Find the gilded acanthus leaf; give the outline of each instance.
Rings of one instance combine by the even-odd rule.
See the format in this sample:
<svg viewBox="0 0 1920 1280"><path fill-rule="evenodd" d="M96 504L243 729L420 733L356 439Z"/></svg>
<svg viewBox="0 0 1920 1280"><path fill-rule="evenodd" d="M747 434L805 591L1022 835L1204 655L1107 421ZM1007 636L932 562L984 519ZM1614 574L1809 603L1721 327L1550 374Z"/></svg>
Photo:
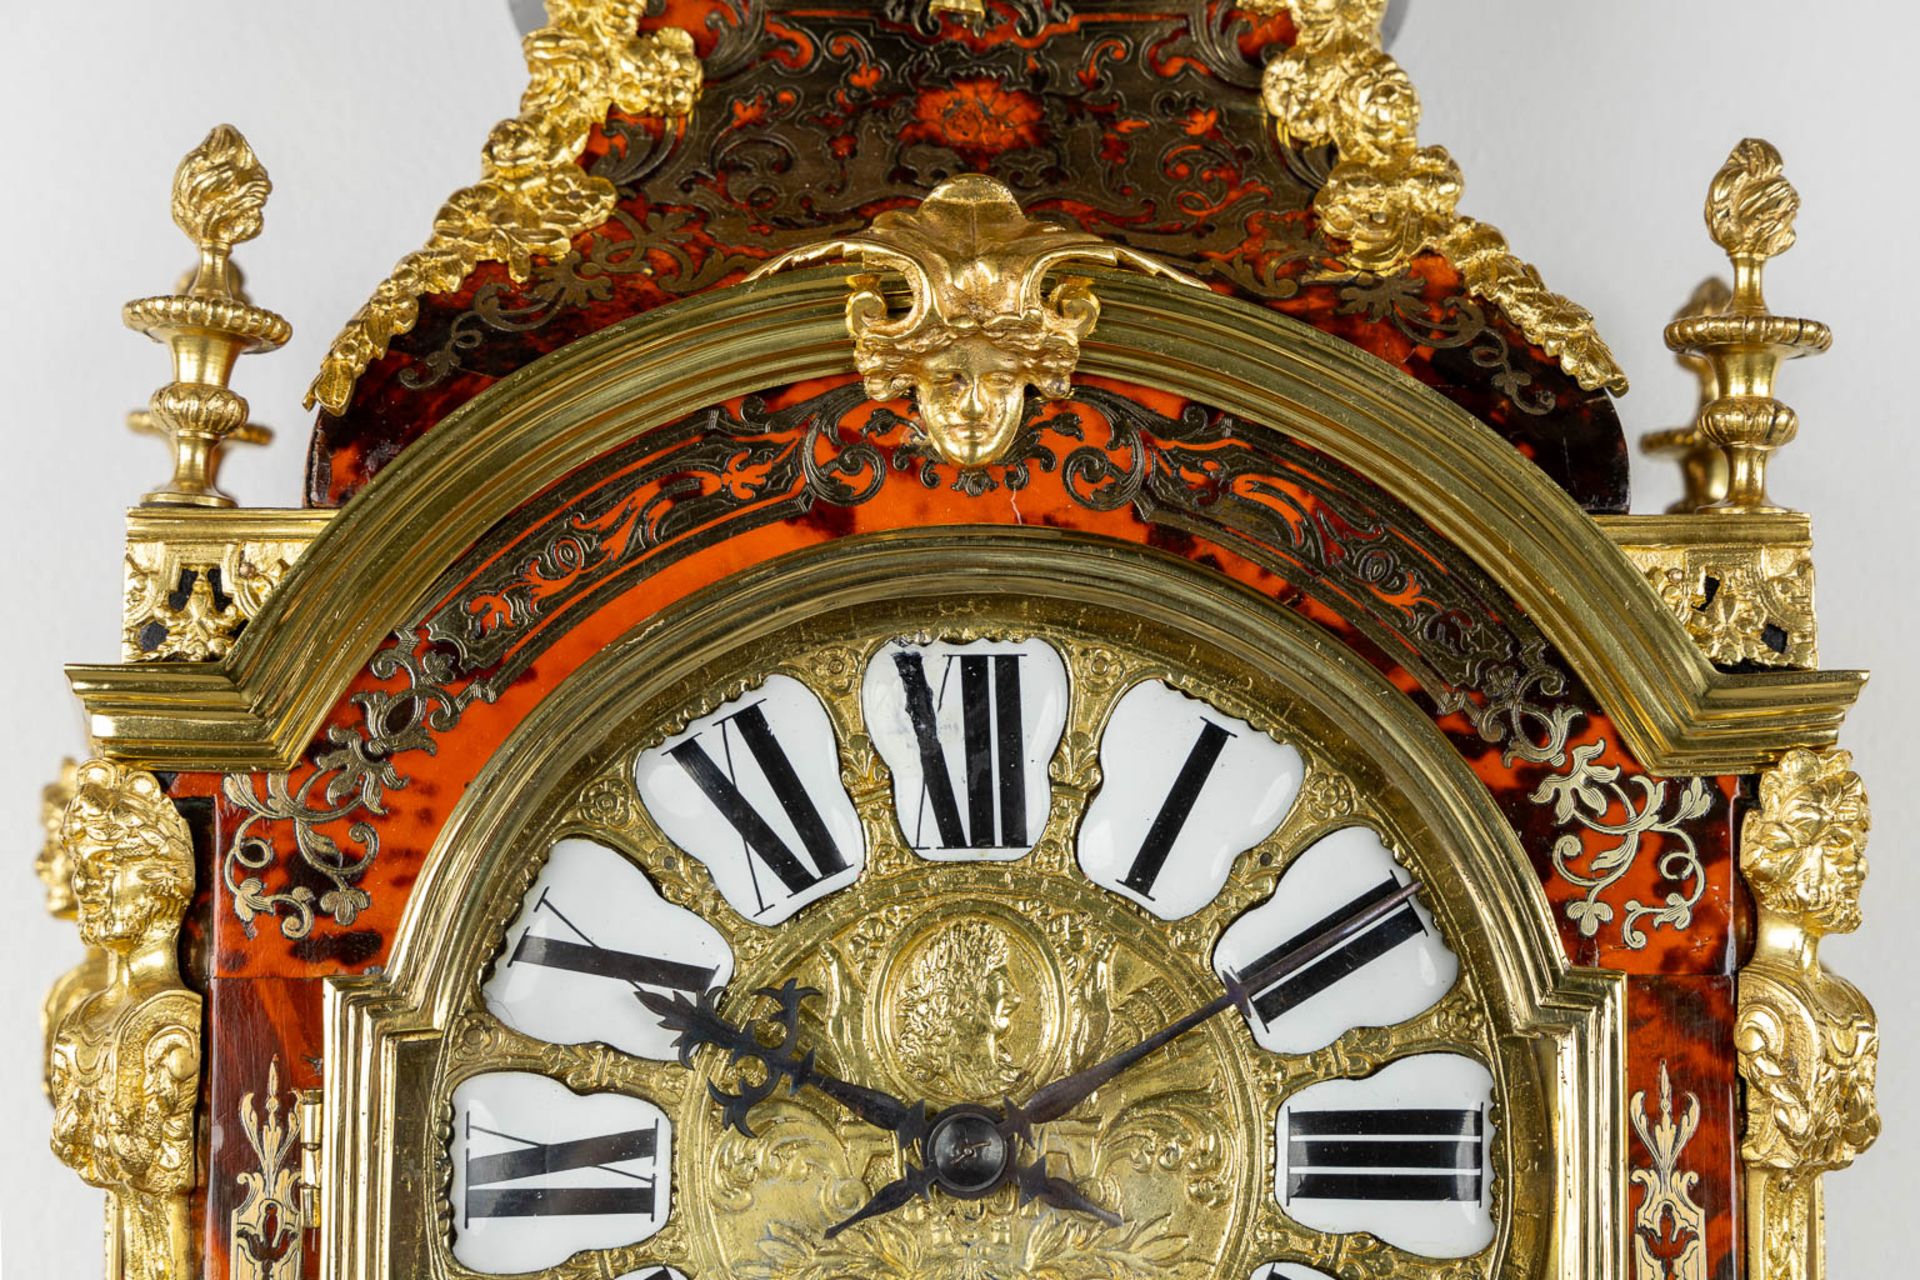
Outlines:
<svg viewBox="0 0 1920 1280"><path fill-rule="evenodd" d="M646 0L548 0L549 24L527 36L523 44L530 76L518 116L496 125L484 147L482 180L450 197L437 216L428 245L404 258L336 338L308 392L307 403L338 413L345 409L358 375L416 323L421 296L453 289L482 261L502 262L516 281L526 279L537 257L559 258L569 251L573 237L609 217L617 199L614 186L577 165L590 133L612 107L633 115L682 117L690 112L703 82L691 35L676 26L641 34L637 28L647 9Z"/></svg>
<svg viewBox="0 0 1920 1280"><path fill-rule="evenodd" d="M1711 183L1705 212L1712 237L1730 256L1769 258L1784 252L1795 243L1794 221L1799 207L1799 194L1783 174L1783 163L1779 151L1764 139L1748 138L1737 144Z"/></svg>
<svg viewBox="0 0 1920 1280"><path fill-rule="evenodd" d="M1459 269L1468 291L1497 305L1530 341L1539 346L1585 389L1625 392L1627 381L1587 310L1546 288L1535 268L1513 256L1499 231L1456 213L1463 185L1459 170L1444 148L1418 146L1419 98L1405 71L1381 48L1380 27L1386 8L1384 0L1255 0L1242 6L1259 13L1290 11L1298 34L1293 46L1267 64L1261 93L1282 142L1292 147L1333 146L1340 157L1314 201L1325 234L1348 245L1339 256L1343 268L1384 276L1399 275L1419 252L1436 251Z"/></svg>

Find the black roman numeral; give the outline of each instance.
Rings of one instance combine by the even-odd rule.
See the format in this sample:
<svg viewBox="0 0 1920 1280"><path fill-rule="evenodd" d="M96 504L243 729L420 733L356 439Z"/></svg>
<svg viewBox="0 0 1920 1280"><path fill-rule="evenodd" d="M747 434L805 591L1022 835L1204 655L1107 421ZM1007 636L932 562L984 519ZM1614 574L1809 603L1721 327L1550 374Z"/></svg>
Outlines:
<svg viewBox="0 0 1920 1280"><path fill-rule="evenodd" d="M1201 731L1153 821L1122 884L1149 899L1174 843L1190 815L1228 740L1235 735L1220 725L1203 719Z"/></svg>
<svg viewBox="0 0 1920 1280"><path fill-rule="evenodd" d="M530 927L524 931L508 963L528 963L586 974L639 986L682 990L697 994L707 992L713 985L716 969L600 947L550 900L544 889L535 907L549 912L581 941L577 942L536 935Z"/></svg>
<svg viewBox="0 0 1920 1280"><path fill-rule="evenodd" d="M1252 994L1251 1005L1263 1022L1269 1025L1285 1013L1423 932L1423 927L1410 900L1365 931L1349 939L1307 967L1272 985ZM1390 875L1383 882L1327 914L1241 969L1243 973L1252 973L1271 966L1298 947L1402 888Z"/></svg>
<svg viewBox="0 0 1920 1280"><path fill-rule="evenodd" d="M1021 690L1020 654L962 655L948 659L960 669L964 763L967 809L964 823L939 730L936 699L925 672L923 657L919 652L897 652L893 655L920 757L925 806L931 809L942 848L1025 847L1028 842Z"/></svg>
<svg viewBox="0 0 1920 1280"><path fill-rule="evenodd" d="M1402 1109L1290 1112L1288 1116L1287 1198L1394 1201L1477 1202L1481 1197L1484 1138L1482 1114L1478 1109Z"/></svg>
<svg viewBox="0 0 1920 1280"><path fill-rule="evenodd" d="M758 856L792 895L798 895L849 866L768 723L760 703L752 704L719 723L729 769L725 770L715 763L697 736L667 751L736 830L751 853ZM730 731L736 729L797 833L815 867L809 868L744 796L731 775ZM761 897L761 911L768 907Z"/></svg>
<svg viewBox="0 0 1920 1280"><path fill-rule="evenodd" d="M549 1144L525 1139L475 1125L468 1116L465 1211L467 1219L625 1214L652 1215L655 1202L655 1178L611 1166L635 1160L653 1161L658 1154L659 1126ZM631 1186L567 1187L505 1187L497 1185L549 1174L592 1167L631 1180ZM472 1136L476 1131L523 1144L519 1149L480 1157L472 1154Z"/></svg>

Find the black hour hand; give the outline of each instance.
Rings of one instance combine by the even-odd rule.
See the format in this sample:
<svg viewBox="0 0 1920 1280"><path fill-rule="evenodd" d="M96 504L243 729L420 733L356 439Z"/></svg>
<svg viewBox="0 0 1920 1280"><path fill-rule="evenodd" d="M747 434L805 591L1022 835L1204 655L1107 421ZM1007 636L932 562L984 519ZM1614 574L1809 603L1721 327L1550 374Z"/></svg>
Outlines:
<svg viewBox="0 0 1920 1280"><path fill-rule="evenodd" d="M790 979L778 988L763 988L754 993L777 1006L767 1021L777 1029L778 1041L772 1045L763 1043L751 1024L735 1024L718 1012L711 990L693 999L682 993L666 994L640 988L635 995L676 1037L674 1043L681 1065L691 1067L694 1051L705 1046L726 1052L734 1064L750 1059L762 1062L767 1074L759 1084L745 1084L730 1092L710 1083L708 1091L728 1124L746 1137L755 1137L748 1121L752 1109L775 1093L784 1078L793 1092L805 1086L827 1096L861 1120L892 1133L903 1148L917 1142L926 1132L926 1104L908 1104L884 1092L842 1080L818 1068L812 1049L801 1052L798 1041L799 1019L804 1000L819 993Z"/></svg>

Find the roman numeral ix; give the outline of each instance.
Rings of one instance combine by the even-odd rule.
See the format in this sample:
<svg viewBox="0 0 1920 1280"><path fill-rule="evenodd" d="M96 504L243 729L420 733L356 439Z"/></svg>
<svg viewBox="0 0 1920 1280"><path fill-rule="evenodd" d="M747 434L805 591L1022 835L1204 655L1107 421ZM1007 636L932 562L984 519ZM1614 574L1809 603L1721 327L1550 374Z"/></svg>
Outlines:
<svg viewBox="0 0 1920 1280"><path fill-rule="evenodd" d="M536 935L530 927L523 932L508 963L529 963L624 982L637 988L643 986L682 990L699 995L712 987L716 971L712 966L701 966L600 947L553 903L544 889L535 908L549 911L578 941Z"/></svg>
<svg viewBox="0 0 1920 1280"><path fill-rule="evenodd" d="M957 662L961 680L964 771L967 807L964 823L938 724L936 698L927 678L921 653L899 652L893 655L920 757L925 804L932 812L942 848L1024 847L1028 843L1021 691L1020 654L950 656L949 669Z"/></svg>
<svg viewBox="0 0 1920 1280"><path fill-rule="evenodd" d="M755 702L719 723L728 767L717 765L696 736L668 752L740 835L748 850L768 867L792 895L798 895L849 866L827 828L817 806L802 785L789 757L771 730L761 704ZM731 731L736 729L818 871L807 866L741 792L732 775ZM756 896L761 894L757 876L754 881ZM760 910L768 909L763 896Z"/></svg>
<svg viewBox="0 0 1920 1280"><path fill-rule="evenodd" d="M655 1178L611 1166L635 1160L654 1161L658 1147L658 1125L625 1132L545 1144L476 1125L469 1114L466 1122L468 1138L465 1209L467 1219L625 1214L652 1215L655 1202ZM631 1180L631 1186L567 1187L504 1187L497 1185L564 1171L593 1168ZM483 1156L472 1155L472 1134L481 1133L523 1144L520 1149Z"/></svg>
<svg viewBox="0 0 1920 1280"><path fill-rule="evenodd" d="M1289 1112L1286 1160L1287 1198L1391 1201L1443 1201L1477 1202L1481 1197L1484 1136L1482 1114L1478 1109L1401 1109Z"/></svg>

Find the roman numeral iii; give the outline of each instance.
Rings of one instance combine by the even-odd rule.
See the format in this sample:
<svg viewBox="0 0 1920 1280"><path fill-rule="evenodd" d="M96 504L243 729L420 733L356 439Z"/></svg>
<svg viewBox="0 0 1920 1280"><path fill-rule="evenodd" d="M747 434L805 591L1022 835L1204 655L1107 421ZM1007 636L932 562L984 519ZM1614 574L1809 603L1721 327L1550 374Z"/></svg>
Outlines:
<svg viewBox="0 0 1920 1280"><path fill-rule="evenodd" d="M1489 1117L1493 1078L1481 1063L1456 1053L1429 1053L1402 1058L1361 1079L1324 1081L1301 1090L1283 1101L1276 1122L1276 1197L1289 1216L1309 1227L1340 1234L1365 1231L1410 1252L1438 1258L1464 1257L1493 1239L1492 1188L1496 1134Z"/></svg>

